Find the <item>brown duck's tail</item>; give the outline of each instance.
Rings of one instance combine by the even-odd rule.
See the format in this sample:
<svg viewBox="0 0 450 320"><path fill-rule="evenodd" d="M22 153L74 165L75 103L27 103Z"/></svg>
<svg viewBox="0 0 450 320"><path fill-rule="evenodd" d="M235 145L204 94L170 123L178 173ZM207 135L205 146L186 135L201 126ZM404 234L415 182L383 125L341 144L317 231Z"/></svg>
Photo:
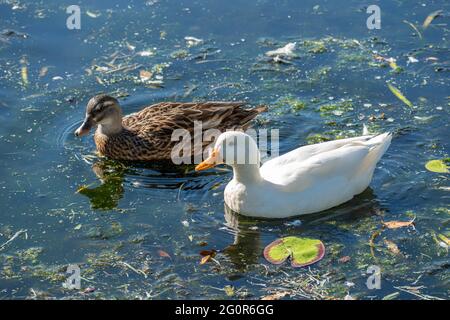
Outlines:
<svg viewBox="0 0 450 320"><path fill-rule="evenodd" d="M258 106L251 110L257 111L255 112L260 113L268 111L268 106L264 105L260 105Z"/></svg>
<svg viewBox="0 0 450 320"><path fill-rule="evenodd" d="M268 107L264 105L260 105L251 109L246 109L247 113L241 120L240 122L243 129L245 130L251 125L251 121L259 114L268 110Z"/></svg>

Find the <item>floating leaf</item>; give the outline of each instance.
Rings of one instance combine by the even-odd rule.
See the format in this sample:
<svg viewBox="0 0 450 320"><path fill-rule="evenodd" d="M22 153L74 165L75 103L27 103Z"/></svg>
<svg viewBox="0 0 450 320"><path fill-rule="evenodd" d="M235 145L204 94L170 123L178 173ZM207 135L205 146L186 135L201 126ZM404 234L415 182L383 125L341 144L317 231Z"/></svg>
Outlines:
<svg viewBox="0 0 450 320"><path fill-rule="evenodd" d="M207 255L203 257L202 258L200 262L200 265L202 265L206 263L211 260L212 256L211 255Z"/></svg>
<svg viewBox="0 0 450 320"><path fill-rule="evenodd" d="M443 161L445 160L431 160L426 163L425 166L426 169L432 172L441 173L449 173L449 166Z"/></svg>
<svg viewBox="0 0 450 320"><path fill-rule="evenodd" d="M277 292L273 294L262 297L261 300L278 300L284 297L290 293L286 291L281 291L283 292Z"/></svg>
<svg viewBox="0 0 450 320"><path fill-rule="evenodd" d="M389 84L387 84L391 92L399 99L403 102L410 107L413 107L413 105L400 91L400 90L388 83Z"/></svg>
<svg viewBox="0 0 450 320"><path fill-rule="evenodd" d="M400 294L398 291L396 292L394 292L383 297L382 300L393 300L397 298Z"/></svg>
<svg viewBox="0 0 450 320"><path fill-rule="evenodd" d="M234 288L231 286L228 285L224 287L224 292L225 290L226 295L230 297L234 295Z"/></svg>
<svg viewBox="0 0 450 320"><path fill-rule="evenodd" d="M168 258L171 259L171 256L166 252L162 250L158 250L158 253L160 257Z"/></svg>
<svg viewBox="0 0 450 320"><path fill-rule="evenodd" d="M385 239L384 242L389 250L389 251L395 255L397 255L401 254L401 253L397 245L393 242Z"/></svg>
<svg viewBox="0 0 450 320"><path fill-rule="evenodd" d="M407 227L413 225L414 223L415 218L410 221L394 221L382 222L384 226L385 226L390 229L395 229L403 227Z"/></svg>
<svg viewBox="0 0 450 320"><path fill-rule="evenodd" d="M338 261L340 263L346 263L350 261L351 259L351 257L349 256L345 256L341 257Z"/></svg>
<svg viewBox="0 0 450 320"><path fill-rule="evenodd" d="M301 267L310 265L322 259L325 253L325 248L323 244L320 240L315 239L292 237L292 236L275 240L264 249L264 257L270 262L274 264L281 264L290 256L292 267Z"/></svg>
<svg viewBox="0 0 450 320"><path fill-rule="evenodd" d="M445 242L447 246L450 246L450 239L445 236L446 235L440 234L437 236L444 242Z"/></svg>
<svg viewBox="0 0 450 320"><path fill-rule="evenodd" d="M139 74L140 76L141 81L147 81L151 79L152 75L152 73L146 70L140 70Z"/></svg>
<svg viewBox="0 0 450 320"><path fill-rule="evenodd" d="M442 10L438 10L429 14L425 20L424 20L423 24L423 28L426 29L436 17L437 17L444 11Z"/></svg>
<svg viewBox="0 0 450 320"><path fill-rule="evenodd" d="M215 257L217 251L213 249L214 250L204 250L200 251L200 256L201 254L202 258L200 262L200 265L202 265L206 263L211 260L211 259Z"/></svg>

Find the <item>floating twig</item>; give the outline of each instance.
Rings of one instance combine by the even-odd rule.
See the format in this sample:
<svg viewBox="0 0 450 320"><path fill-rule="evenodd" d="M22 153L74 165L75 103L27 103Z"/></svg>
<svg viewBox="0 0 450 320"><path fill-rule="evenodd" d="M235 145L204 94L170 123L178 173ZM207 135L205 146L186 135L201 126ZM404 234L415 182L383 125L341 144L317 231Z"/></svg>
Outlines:
<svg viewBox="0 0 450 320"><path fill-rule="evenodd" d="M0 251L2 250L9 244L13 241L19 236L22 234L27 232L27 230L26 229L22 229L18 231L12 236L12 237L0 246Z"/></svg>

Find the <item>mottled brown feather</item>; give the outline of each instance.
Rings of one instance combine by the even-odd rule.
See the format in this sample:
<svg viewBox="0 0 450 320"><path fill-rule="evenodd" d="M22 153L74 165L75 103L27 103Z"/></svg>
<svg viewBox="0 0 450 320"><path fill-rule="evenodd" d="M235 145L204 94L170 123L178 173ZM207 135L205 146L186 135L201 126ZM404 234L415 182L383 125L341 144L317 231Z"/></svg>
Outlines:
<svg viewBox="0 0 450 320"><path fill-rule="evenodd" d="M119 160L137 160L141 161L152 160L170 160L173 147L179 142L170 140L174 129L184 129L192 133L194 129L194 121L202 121L203 131L211 128L215 128L223 132L227 130L246 130L249 126L252 119L262 112L266 111L268 107L262 106L251 109L244 109L245 102L209 102L193 103L163 102L146 107L138 112L125 116L122 120L123 130L119 133L108 136L102 134L97 130L94 136L97 149L102 155ZM206 140L203 144L203 148L212 142ZM194 155L194 149L191 154Z"/></svg>

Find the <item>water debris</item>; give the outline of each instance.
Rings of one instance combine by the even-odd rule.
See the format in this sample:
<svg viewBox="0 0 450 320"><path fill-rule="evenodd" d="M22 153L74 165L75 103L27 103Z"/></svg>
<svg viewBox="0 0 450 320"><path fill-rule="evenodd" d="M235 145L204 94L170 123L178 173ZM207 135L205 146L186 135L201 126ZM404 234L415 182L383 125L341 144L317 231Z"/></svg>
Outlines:
<svg viewBox="0 0 450 320"><path fill-rule="evenodd" d="M99 11L95 11L97 12L87 10L86 12L86 16L87 15L92 18L96 18L100 16L101 16L101 13Z"/></svg>
<svg viewBox="0 0 450 320"><path fill-rule="evenodd" d="M141 81L145 82L151 79L152 75L153 75L152 72L145 70L140 70L139 74Z"/></svg>
<svg viewBox="0 0 450 320"><path fill-rule="evenodd" d="M394 292L383 297L382 300L393 300L397 298L400 294L397 290L396 292Z"/></svg>
<svg viewBox="0 0 450 320"><path fill-rule="evenodd" d="M349 256L344 256L338 259L339 264L340 263L346 263L350 261L351 259L351 257Z"/></svg>
<svg viewBox="0 0 450 320"><path fill-rule="evenodd" d="M150 50L144 50L137 53L138 56L146 57L153 56L155 54L154 51Z"/></svg>
<svg viewBox="0 0 450 320"><path fill-rule="evenodd" d="M171 256L166 252L162 250L158 250L158 254L160 257L167 258L171 259Z"/></svg>
<svg viewBox="0 0 450 320"><path fill-rule="evenodd" d="M21 67L21 72L22 84L25 86L27 86L29 82L28 81L28 68L27 66L28 62L25 56L20 59Z"/></svg>
<svg viewBox="0 0 450 320"><path fill-rule="evenodd" d="M413 105L401 92L401 91L389 83L387 83L387 85L390 90L397 98L403 102L408 106L412 108L413 106Z"/></svg>
<svg viewBox="0 0 450 320"><path fill-rule="evenodd" d="M287 295L289 295L289 292L287 291L281 291L279 292L278 292L268 295L262 297L261 300L279 300L283 298Z"/></svg>
<svg viewBox="0 0 450 320"><path fill-rule="evenodd" d="M202 250L200 253L200 254L202 257L201 262L200 260L200 265L202 265L210 261L210 260L214 260L214 258L216 255L217 251L213 249L211 250Z"/></svg>
<svg viewBox="0 0 450 320"><path fill-rule="evenodd" d="M387 221L389 222L382 221L382 224L389 229L395 229L405 227L414 226L415 220L415 218L411 219L413 220L407 221Z"/></svg>
<svg viewBox="0 0 450 320"><path fill-rule="evenodd" d="M39 76L40 78L46 76L48 72L49 68L48 66L45 66L41 68L39 72Z"/></svg>
<svg viewBox="0 0 450 320"><path fill-rule="evenodd" d="M8 245L12 242L18 237L22 234L25 234L27 239L27 233L26 235L27 229L22 229L18 231L11 237L11 238L4 243L0 245L0 251L2 250Z"/></svg>
<svg viewBox="0 0 450 320"><path fill-rule="evenodd" d="M119 261L118 264L119 264L126 267L131 270L137 274L145 276L143 277L146 278L147 278L147 275L143 270L137 269L132 266L128 263L123 261Z"/></svg>
<svg viewBox="0 0 450 320"><path fill-rule="evenodd" d="M438 10L429 14L424 21L422 26L424 29L428 28L428 27L436 17L440 16L440 14L444 11L442 10Z"/></svg>
<svg viewBox="0 0 450 320"><path fill-rule="evenodd" d="M447 246L450 246L450 239L443 234L438 234L439 239L443 241Z"/></svg>
<svg viewBox="0 0 450 320"><path fill-rule="evenodd" d="M193 47L199 45L203 43L203 39L198 38L191 36L188 36L184 37L184 39L186 41L186 45L189 47Z"/></svg>
<svg viewBox="0 0 450 320"><path fill-rule="evenodd" d="M376 259L375 254L375 250L374 252L375 246L375 239L382 233L384 228L381 229L376 231L371 234L369 241L369 243L371 255L374 259Z"/></svg>
<svg viewBox="0 0 450 320"><path fill-rule="evenodd" d="M284 47L269 51L265 53L266 56L271 57L275 59L285 58L289 59L292 58L296 58L297 56L294 52L297 43L293 42L285 45Z"/></svg>
<svg viewBox="0 0 450 320"><path fill-rule="evenodd" d="M387 247L389 251L395 255L400 255L401 253L397 245L392 241L385 239L384 242Z"/></svg>
<svg viewBox="0 0 450 320"><path fill-rule="evenodd" d="M425 166L426 169L432 172L439 173L448 173L450 172L449 170L450 166L447 165L448 162L450 162L450 158L446 159L440 160L431 160L426 163Z"/></svg>
<svg viewBox="0 0 450 320"><path fill-rule="evenodd" d="M410 56L408 56L408 63L416 63L420 61L414 57Z"/></svg>
<svg viewBox="0 0 450 320"><path fill-rule="evenodd" d="M419 29L412 23L406 20L403 20L403 22L407 24L412 28L413 28L413 29L419 37L421 39L423 39L423 37Z"/></svg>
<svg viewBox="0 0 450 320"><path fill-rule="evenodd" d="M97 288L92 287L88 287L82 291L84 292L82 293L87 294L92 293L97 290L95 289Z"/></svg>

